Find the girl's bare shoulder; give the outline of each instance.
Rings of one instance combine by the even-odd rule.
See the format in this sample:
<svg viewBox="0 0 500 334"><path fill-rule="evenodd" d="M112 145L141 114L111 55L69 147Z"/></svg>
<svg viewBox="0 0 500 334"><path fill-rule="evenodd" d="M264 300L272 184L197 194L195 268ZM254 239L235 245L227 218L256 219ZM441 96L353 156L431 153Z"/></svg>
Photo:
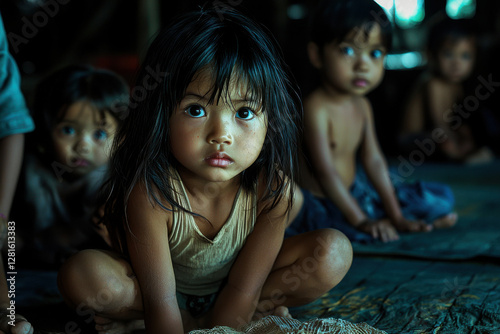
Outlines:
<svg viewBox="0 0 500 334"><path fill-rule="evenodd" d="M155 186L148 187L142 182L138 182L133 188L130 194L128 202L128 210L138 211L142 213L145 219L155 222L161 221L166 222L170 225L172 214L172 205L164 199L159 190Z"/></svg>
<svg viewBox="0 0 500 334"><path fill-rule="evenodd" d="M266 198L270 191L269 189L277 189L278 185L278 181L274 179L269 186L269 180L265 173L261 172L259 176L257 185L256 189L257 195L257 216L264 212L273 204L275 198ZM292 184L291 180L285 175L281 172L278 171L279 178L284 182L285 186L283 190L282 195L279 202L274 209L279 210L284 210L288 205L290 198L290 188L289 188Z"/></svg>

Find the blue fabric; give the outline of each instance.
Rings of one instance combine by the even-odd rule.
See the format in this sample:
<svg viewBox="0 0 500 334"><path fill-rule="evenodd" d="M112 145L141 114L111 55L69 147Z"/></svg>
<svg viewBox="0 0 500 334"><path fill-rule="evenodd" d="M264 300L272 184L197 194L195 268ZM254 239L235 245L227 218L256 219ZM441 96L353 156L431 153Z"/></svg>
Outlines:
<svg viewBox="0 0 500 334"><path fill-rule="evenodd" d="M20 89L20 75L15 61L9 53L7 39L1 16L0 17L0 138L15 134L30 132L34 129L34 124L32 119L26 106L24 98Z"/></svg>
<svg viewBox="0 0 500 334"><path fill-rule="evenodd" d="M439 218L452 212L454 204L454 197L450 188L443 184L431 182L424 182L394 184L397 197L404 217L413 220L423 220L430 223ZM354 228L345 218L340 210L333 202L328 199L314 196L308 191L303 189L304 203L298 215L286 230L285 236L288 237L309 231L322 228L334 228L340 230L352 241L364 243L374 241L371 236ZM350 190L352 195L370 219L383 219L386 215L380 197L369 181L362 168L358 168L356 178Z"/></svg>
<svg viewBox="0 0 500 334"><path fill-rule="evenodd" d="M345 220L340 210L328 199L315 196L306 190L302 189L304 199L304 203L298 215L286 230L285 237L289 237L313 230L324 228L334 228L343 232L351 241L364 242L369 242L373 240L371 236L363 232L357 230Z"/></svg>
<svg viewBox="0 0 500 334"><path fill-rule="evenodd" d="M453 211L454 203L454 198L452 190L449 186L435 182L425 182L421 181L411 182L399 182L393 181L397 199L398 199L403 216L408 219L413 220L423 220L430 224L436 219L445 216ZM358 172L351 190L353 196L370 219L382 219L386 216L381 199L364 172L362 168L358 168Z"/></svg>

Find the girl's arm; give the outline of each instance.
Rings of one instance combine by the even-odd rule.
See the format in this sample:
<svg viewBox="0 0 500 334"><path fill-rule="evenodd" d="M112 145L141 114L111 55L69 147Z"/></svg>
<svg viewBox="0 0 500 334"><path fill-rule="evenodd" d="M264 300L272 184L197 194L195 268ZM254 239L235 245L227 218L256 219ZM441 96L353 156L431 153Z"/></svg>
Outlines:
<svg viewBox="0 0 500 334"><path fill-rule="evenodd" d="M367 218L365 214L342 181L331 158L331 153L329 145L328 128L329 123L327 117L330 110L325 110L320 106L315 106L314 103L310 103L305 114L304 125L304 139L309 158L313 167L316 179L327 197L339 208L346 218L348 222L355 226L363 221Z"/></svg>
<svg viewBox="0 0 500 334"><path fill-rule="evenodd" d="M443 130L446 135L446 140L438 145L441 149L449 158L456 159L461 159L465 157L458 142L456 130L460 128L463 122L461 116L452 114L452 108L456 101L451 89L444 83L436 79L431 79L427 87L427 93L429 97L429 113L433 123L434 127Z"/></svg>
<svg viewBox="0 0 500 334"><path fill-rule="evenodd" d="M277 206L271 211L262 210L262 205L259 205L257 218L254 229L247 239L230 271L227 282L217 298L208 326L223 325L237 328L251 321L257 306L263 285L270 273L283 241L286 224L286 210L288 198L285 196Z"/></svg>
<svg viewBox="0 0 500 334"><path fill-rule="evenodd" d="M22 163L24 148L24 134L16 134L1 138L0 139L0 213L4 216L8 218L14 196Z"/></svg>
<svg viewBox="0 0 500 334"><path fill-rule="evenodd" d="M137 278L142 296L146 332L151 334L164 333L183 333L182 321L176 298L176 290L174 273L171 260L168 239L168 220L171 215L157 205L153 206L149 200L144 185L136 185L129 198L127 212L127 216L130 227L127 237L127 241L132 267Z"/></svg>
<svg viewBox="0 0 500 334"><path fill-rule="evenodd" d="M360 157L366 173L375 188L381 199L388 217L393 221L397 221L401 219L402 215L398 201L395 195L393 185L390 179L388 167L385 159L380 148L375 129L372 110L370 103L365 99L363 99L365 120L364 134L361 145Z"/></svg>
<svg viewBox="0 0 500 334"><path fill-rule="evenodd" d="M389 173L388 166L380 148L375 129L372 110L371 106L367 99L363 99L365 120L364 136L361 145L361 160L367 175L379 195L384 206L385 211L391 222L397 229L401 230L422 231L427 230L427 226L422 222L416 222L412 223L405 220L402 214Z"/></svg>
<svg viewBox="0 0 500 334"><path fill-rule="evenodd" d="M94 213L91 219L92 221L92 226L94 230L104 241L108 246L112 247L112 244L107 227L103 223L99 223L104 214L104 205L100 207L94 212Z"/></svg>
<svg viewBox="0 0 500 334"><path fill-rule="evenodd" d="M24 149L24 134L17 134L10 136L4 137L0 139L0 225L0 250L6 246L7 236L7 223L21 167ZM0 289L0 309L2 310L10 306L10 300L8 297L8 291L2 259L0 258Z"/></svg>

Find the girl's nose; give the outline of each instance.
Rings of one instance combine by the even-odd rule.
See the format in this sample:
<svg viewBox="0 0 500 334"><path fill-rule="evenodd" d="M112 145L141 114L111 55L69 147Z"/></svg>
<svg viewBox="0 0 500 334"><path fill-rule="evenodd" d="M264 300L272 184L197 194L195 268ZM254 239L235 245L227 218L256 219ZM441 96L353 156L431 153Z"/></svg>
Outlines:
<svg viewBox="0 0 500 334"><path fill-rule="evenodd" d="M370 56L364 55L358 55L356 59L356 69L359 71L363 72L367 71L369 67L368 66L369 59L367 58Z"/></svg>
<svg viewBox="0 0 500 334"><path fill-rule="evenodd" d="M221 117L216 117L210 121L210 130L207 139L208 143L213 144L222 144L231 145L233 138L231 134L231 126L230 121Z"/></svg>
<svg viewBox="0 0 500 334"><path fill-rule="evenodd" d="M75 151L79 154L85 154L89 152L90 152L91 142L90 144L90 140L87 136L83 136L79 138L75 145Z"/></svg>

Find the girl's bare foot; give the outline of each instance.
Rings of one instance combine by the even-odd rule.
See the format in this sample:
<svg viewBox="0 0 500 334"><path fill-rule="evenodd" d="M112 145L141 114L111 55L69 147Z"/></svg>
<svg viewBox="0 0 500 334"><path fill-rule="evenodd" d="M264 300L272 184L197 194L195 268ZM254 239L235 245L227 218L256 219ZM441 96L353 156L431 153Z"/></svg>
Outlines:
<svg viewBox="0 0 500 334"><path fill-rule="evenodd" d="M466 163L471 165L487 163L491 162L494 158L494 154L489 148L485 147L483 147L473 154L469 156L466 160Z"/></svg>
<svg viewBox="0 0 500 334"><path fill-rule="evenodd" d="M130 334L137 330L145 329L145 325L143 320L136 320L126 321L114 320L98 316L95 316L94 320L96 324L95 329L100 334Z"/></svg>
<svg viewBox="0 0 500 334"><path fill-rule="evenodd" d="M288 308L284 306L278 306L274 311L272 315L279 316L279 317L292 318L291 314L290 313Z"/></svg>
<svg viewBox="0 0 500 334"><path fill-rule="evenodd" d="M15 322L15 326L11 326L7 323L11 320L7 316L7 312L0 312L0 334L34 334L34 328L22 315L16 314Z"/></svg>
<svg viewBox="0 0 500 334"><path fill-rule="evenodd" d="M288 308L284 306L279 306L273 309L263 311L259 311L259 307L258 307L253 316L252 321L256 321L261 319L265 317L266 316L271 315L288 318L292 318Z"/></svg>
<svg viewBox="0 0 500 334"><path fill-rule="evenodd" d="M452 213L437 219L433 222L433 227L437 229L444 228L449 228L455 225L458 219L458 215L456 212L452 212Z"/></svg>

